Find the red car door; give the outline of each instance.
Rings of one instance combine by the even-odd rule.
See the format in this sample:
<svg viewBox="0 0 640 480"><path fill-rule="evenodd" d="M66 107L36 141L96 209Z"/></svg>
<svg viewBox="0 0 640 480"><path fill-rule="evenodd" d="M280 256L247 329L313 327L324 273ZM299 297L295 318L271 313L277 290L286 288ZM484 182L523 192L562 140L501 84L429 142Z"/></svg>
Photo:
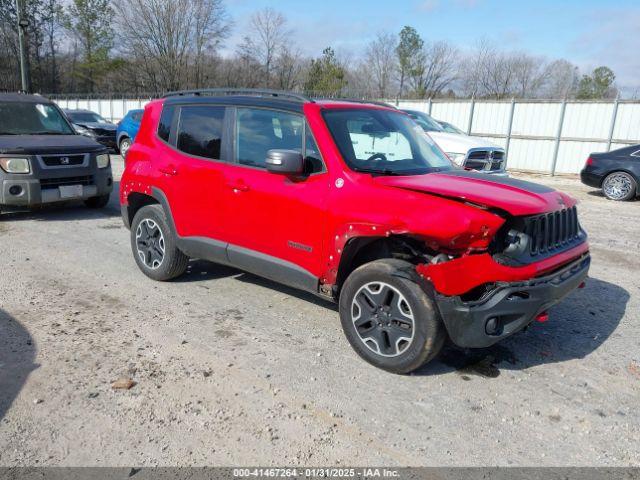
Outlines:
<svg viewBox="0 0 640 480"><path fill-rule="evenodd" d="M225 192L223 171L225 165L224 161L223 134L226 108L222 106L198 105L174 106L172 129L166 128L167 143L163 143L160 149L161 153L156 161L161 178L162 189L168 199L178 234L182 237L206 237L216 239L222 238L223 212L222 205ZM163 123L161 120L158 135L162 140L163 132Z"/></svg>
<svg viewBox="0 0 640 480"><path fill-rule="evenodd" d="M304 117L299 114L261 108L237 108L235 118L235 162L227 166L225 178L227 194L225 201L225 227L229 244L229 259L240 267L252 271L263 267L269 270L269 263L274 262L287 269L292 264L317 277L322 270L322 254L325 231L326 201L329 189L328 176L310 131L305 124ZM265 162L269 149L284 149L300 151L305 157L307 174L296 177L267 172ZM255 272L290 284L297 283L262 271ZM234 247L238 247L242 255L234 254ZM295 277L297 272L289 272Z"/></svg>

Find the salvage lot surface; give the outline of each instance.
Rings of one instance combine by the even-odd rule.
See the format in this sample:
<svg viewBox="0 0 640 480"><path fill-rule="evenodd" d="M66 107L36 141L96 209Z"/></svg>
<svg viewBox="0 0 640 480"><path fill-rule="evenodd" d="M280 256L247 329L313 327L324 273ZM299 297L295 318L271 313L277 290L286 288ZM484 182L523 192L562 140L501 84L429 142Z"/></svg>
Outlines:
<svg viewBox="0 0 640 480"><path fill-rule="evenodd" d="M394 376L367 365L356 356L343 336L336 309L329 303L239 271L203 262L194 262L185 278L169 283L154 283L139 272L130 253L128 232L122 225L115 193L107 210L93 211L78 206L2 216L0 231L0 465L64 465L68 466L235 465L640 465L640 258L640 202L612 203L572 179L517 176L562 188L580 199L581 222L590 234L593 261L587 286L551 310L551 319L486 350L464 352L448 346L440 358L412 376ZM137 383L131 390L112 390L111 383L120 378L130 378Z"/></svg>

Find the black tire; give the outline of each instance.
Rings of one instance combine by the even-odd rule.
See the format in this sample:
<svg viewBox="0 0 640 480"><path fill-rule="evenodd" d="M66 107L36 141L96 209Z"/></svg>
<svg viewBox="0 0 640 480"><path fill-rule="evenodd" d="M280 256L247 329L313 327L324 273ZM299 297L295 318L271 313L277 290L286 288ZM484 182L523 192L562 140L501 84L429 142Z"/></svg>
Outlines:
<svg viewBox="0 0 640 480"><path fill-rule="evenodd" d="M127 137L122 137L119 142L118 149L123 158L126 156L126 152L127 152L131 145L131 140Z"/></svg>
<svg viewBox="0 0 640 480"><path fill-rule="evenodd" d="M110 194L89 198L84 201L85 205L90 208L98 209L106 207L109 202Z"/></svg>
<svg viewBox="0 0 640 480"><path fill-rule="evenodd" d="M606 198L616 201L627 201L633 199L636 195L638 191L638 186L634 177L627 172L617 171L611 173L603 180L602 187L602 191Z"/></svg>
<svg viewBox="0 0 640 480"><path fill-rule="evenodd" d="M149 278L159 281L167 281L182 275L186 270L190 258L177 248L176 241L167 221L163 208L159 205L148 205L138 210L134 217L131 228L131 245L134 258L140 269ZM161 235L155 236L156 241L145 239L146 235L155 224ZM164 246L159 265L155 265L162 250ZM139 252L139 240L141 244Z"/></svg>
<svg viewBox="0 0 640 480"><path fill-rule="evenodd" d="M406 272L411 272L414 266L405 261L393 259L383 259L368 263L354 270L346 280L340 293L339 310L343 330L352 347L364 360L377 367L393 373L404 374L414 371L434 358L440 351L446 338L446 333L435 302ZM370 333L371 337L362 337L355 325L354 317L361 318L363 313L373 320L373 314L364 310L358 315L360 300L354 303L355 295L367 294L363 290L374 284L388 285L390 294L397 303L397 308L412 315L412 336L410 341L395 338L398 328L401 324L405 332L408 324L393 320L385 326L383 320L376 325L383 323L383 327L376 327L374 322L364 319L365 325L360 327L360 332L377 332L382 336L376 337L390 348L381 347L374 338L378 333ZM380 312L388 320L394 316L393 312ZM383 295L384 286L376 295ZM391 347L391 339L396 340Z"/></svg>

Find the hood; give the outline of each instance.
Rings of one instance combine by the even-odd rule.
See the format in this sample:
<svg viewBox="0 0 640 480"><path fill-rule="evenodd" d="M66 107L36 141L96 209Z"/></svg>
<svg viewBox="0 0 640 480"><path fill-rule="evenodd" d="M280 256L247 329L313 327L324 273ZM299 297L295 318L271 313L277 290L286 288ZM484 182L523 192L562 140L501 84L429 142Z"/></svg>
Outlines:
<svg viewBox="0 0 640 480"><path fill-rule="evenodd" d="M111 123L95 122L74 122L74 124L87 128L92 129L101 129L105 130L114 131L117 129L117 125Z"/></svg>
<svg viewBox="0 0 640 480"><path fill-rule="evenodd" d="M470 172L462 170L454 170L447 172L432 173L424 175L395 177L391 176L384 176L374 177L374 181L386 186L427 193L462 201L466 201L491 208L498 208L516 216L540 214L564 209L575 205L576 201L571 197L546 186L534 183L506 177L496 177L480 173Z"/></svg>
<svg viewBox="0 0 640 480"><path fill-rule="evenodd" d="M428 134L445 153L461 153L466 154L470 148L502 148L495 144L482 138L444 132L428 132Z"/></svg>
<svg viewBox="0 0 640 480"><path fill-rule="evenodd" d="M102 151L106 148L92 139L81 135L0 135L0 154L19 154L28 155L56 153L85 153Z"/></svg>

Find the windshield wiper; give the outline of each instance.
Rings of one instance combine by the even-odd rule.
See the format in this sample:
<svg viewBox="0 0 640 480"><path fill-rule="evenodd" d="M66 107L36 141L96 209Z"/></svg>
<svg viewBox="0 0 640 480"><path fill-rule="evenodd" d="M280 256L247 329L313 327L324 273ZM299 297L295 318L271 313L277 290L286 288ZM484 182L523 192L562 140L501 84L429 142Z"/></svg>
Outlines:
<svg viewBox="0 0 640 480"><path fill-rule="evenodd" d="M71 133L56 132L50 131L35 131L37 132L33 132L25 133L28 135L71 135Z"/></svg>
<svg viewBox="0 0 640 480"><path fill-rule="evenodd" d="M359 168L357 167L353 169L358 172L365 173L369 173L373 175L399 176L406 174L404 173L389 169L373 169Z"/></svg>

